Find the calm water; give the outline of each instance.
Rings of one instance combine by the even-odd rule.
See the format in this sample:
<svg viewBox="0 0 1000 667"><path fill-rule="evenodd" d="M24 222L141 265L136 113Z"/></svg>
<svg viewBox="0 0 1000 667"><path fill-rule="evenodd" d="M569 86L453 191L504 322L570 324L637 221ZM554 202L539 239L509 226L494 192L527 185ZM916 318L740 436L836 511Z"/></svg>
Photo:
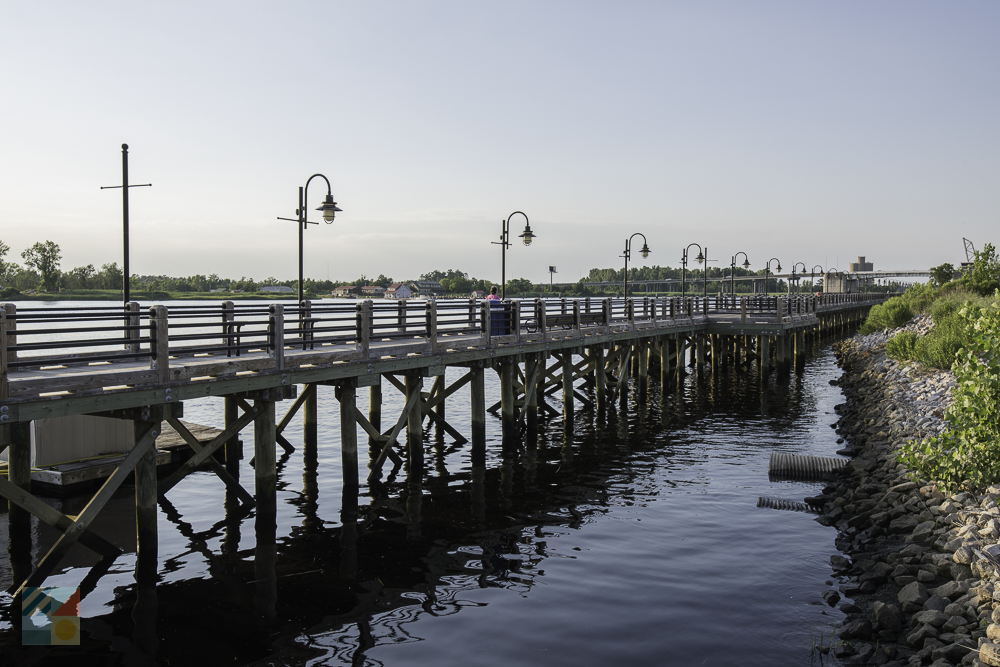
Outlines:
<svg viewBox="0 0 1000 667"><path fill-rule="evenodd" d="M598 424L581 408L568 428L560 417L545 419L539 446L504 457L500 449L499 419L489 418L486 467L473 463L468 449L428 426L424 474L409 481L403 469L381 486L342 498L338 407L332 388L320 387L320 439L315 460L303 453L300 418L284 434L298 449L280 462L274 567L255 555L255 516L226 515L224 486L210 473L195 473L172 490L160 508L159 582L155 607L135 614L134 552L121 556L82 601L84 645L35 654L24 651L6 613L0 621L0 658L13 665L34 657L49 665L74 656L80 664L144 664L142 629L154 622L158 664L355 665L820 665L812 646L842 618L820 598L832 578L829 563L835 533L807 514L756 508L759 495L794 500L819 492L820 484L767 481L767 463L772 450L831 456L836 449L833 407L842 397L827 381L840 375L829 347L817 348L801 374L763 386L756 375L721 370L715 379L690 374L680 391L651 388L647 401ZM95 529L134 551L131 496L124 494ZM77 546L67 566L47 584L78 586L90 570L87 552ZM222 426L221 399L185 402L185 420ZM460 430L468 432L468 391L463 388L447 404L447 419ZM383 424L392 423L402 406L399 392L384 382ZM242 433L247 452L240 478L252 491L252 426ZM487 402L499 401L497 374L487 371ZM358 404L364 411L368 392L358 390ZM448 369L449 385L465 371ZM52 537L40 530L41 549ZM279 418L291 401L278 404Z"/></svg>

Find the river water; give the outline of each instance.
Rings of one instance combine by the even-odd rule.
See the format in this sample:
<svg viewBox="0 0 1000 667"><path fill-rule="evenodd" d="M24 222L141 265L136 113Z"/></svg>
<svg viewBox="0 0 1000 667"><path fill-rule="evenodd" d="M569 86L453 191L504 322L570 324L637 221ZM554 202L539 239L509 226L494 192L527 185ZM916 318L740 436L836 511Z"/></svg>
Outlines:
<svg viewBox="0 0 1000 667"><path fill-rule="evenodd" d="M319 441L315 458L304 452L300 418L284 431L297 450L280 460L274 570L255 557L255 515L225 514L225 488L211 472L194 473L171 491L159 510L159 582L154 606L136 613L134 535L129 543L132 498L127 492L113 501L95 529L129 549L87 593L81 605L83 645L28 651L6 613L0 619L0 660L11 665L38 658L37 664L149 664L147 652L155 648L155 663L169 665L638 665L787 665L832 664L814 648L828 645L842 613L823 602L822 592L834 585L829 562L836 530L819 525L811 514L756 507L760 496L799 501L820 491L822 484L768 481L768 458L775 451L831 456L837 451L834 407L843 397L828 381L841 375L828 344L815 346L801 373L763 383L755 371L718 370L716 376L692 374L662 397L655 383L642 405L633 393L626 412L613 411L599 423L582 407L568 426L560 416L544 419L538 447L506 455L500 449L500 421L489 416L486 467L433 426L426 427L425 470L418 481L401 470L376 488L362 487L358 496L342 494L338 406L332 388L320 387ZM88 553L76 546L68 564L46 584L78 587L89 571ZM185 402L186 421L223 426L221 398ZM468 390L462 388L448 401L446 418L461 431L469 431ZM400 393L384 382L383 424L394 421L403 404ZM247 427L240 479L252 491L252 427ZM500 400L497 374L487 371L487 404ZM449 385L465 370L447 369ZM366 389L358 389L359 408L367 404ZM41 543L52 536L39 528Z"/></svg>

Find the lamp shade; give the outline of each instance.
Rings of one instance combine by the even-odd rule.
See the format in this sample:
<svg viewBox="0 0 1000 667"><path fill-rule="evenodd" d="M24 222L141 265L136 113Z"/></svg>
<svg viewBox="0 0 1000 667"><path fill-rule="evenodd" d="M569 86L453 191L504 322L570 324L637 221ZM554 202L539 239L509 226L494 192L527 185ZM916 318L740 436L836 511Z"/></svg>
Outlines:
<svg viewBox="0 0 1000 667"><path fill-rule="evenodd" d="M643 258L647 258L649 254L650 250L645 242L641 250L641 254Z"/></svg>
<svg viewBox="0 0 1000 667"><path fill-rule="evenodd" d="M333 200L332 194L327 194L324 203L315 210L321 211L325 222L332 223L335 217L335 213L342 211Z"/></svg>
<svg viewBox="0 0 1000 667"><path fill-rule="evenodd" d="M519 235L523 242L524 246L530 246L535 235L533 233L530 228L530 224L526 224L525 228L521 235Z"/></svg>

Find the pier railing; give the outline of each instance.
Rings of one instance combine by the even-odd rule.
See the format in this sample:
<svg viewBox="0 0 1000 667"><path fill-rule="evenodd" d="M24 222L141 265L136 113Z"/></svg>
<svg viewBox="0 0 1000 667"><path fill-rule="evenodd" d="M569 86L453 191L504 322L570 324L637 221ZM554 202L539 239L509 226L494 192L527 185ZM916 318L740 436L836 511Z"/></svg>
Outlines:
<svg viewBox="0 0 1000 667"><path fill-rule="evenodd" d="M747 323L786 322L814 318L818 314L882 301L884 294L848 294L815 296L745 296L549 299L495 301L470 299L354 301L290 304L221 304L140 307L138 303L109 307L22 307L5 303L0 311L0 400L27 398L61 392L99 392L111 387L140 387L201 378L236 376L240 373L371 360L375 358L561 340L628 331L646 331L714 321Z"/></svg>

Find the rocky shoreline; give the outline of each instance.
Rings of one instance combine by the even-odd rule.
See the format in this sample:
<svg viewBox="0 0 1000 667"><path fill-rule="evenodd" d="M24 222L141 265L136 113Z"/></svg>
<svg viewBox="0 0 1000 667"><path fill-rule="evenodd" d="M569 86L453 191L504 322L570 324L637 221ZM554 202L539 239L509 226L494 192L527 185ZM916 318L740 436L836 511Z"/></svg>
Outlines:
<svg viewBox="0 0 1000 667"><path fill-rule="evenodd" d="M946 494L933 485L913 480L904 466L896 461L899 445L939 433L946 426L942 419L955 383L953 374L885 358L885 343L897 330L849 338L833 346L845 374L837 381L847 400L836 408L840 418L836 426L852 458L835 481L808 502L822 508L821 520L838 528L837 547L845 556L835 555L830 559L841 586L839 592L830 590L823 596L831 605L839 603L846 616L832 653L847 664L904 666L1000 665L1000 625L1000 609L994 610L995 600L1000 601L1000 543L1000 484L974 493ZM902 329L924 334L932 325L929 316L918 316Z"/></svg>

